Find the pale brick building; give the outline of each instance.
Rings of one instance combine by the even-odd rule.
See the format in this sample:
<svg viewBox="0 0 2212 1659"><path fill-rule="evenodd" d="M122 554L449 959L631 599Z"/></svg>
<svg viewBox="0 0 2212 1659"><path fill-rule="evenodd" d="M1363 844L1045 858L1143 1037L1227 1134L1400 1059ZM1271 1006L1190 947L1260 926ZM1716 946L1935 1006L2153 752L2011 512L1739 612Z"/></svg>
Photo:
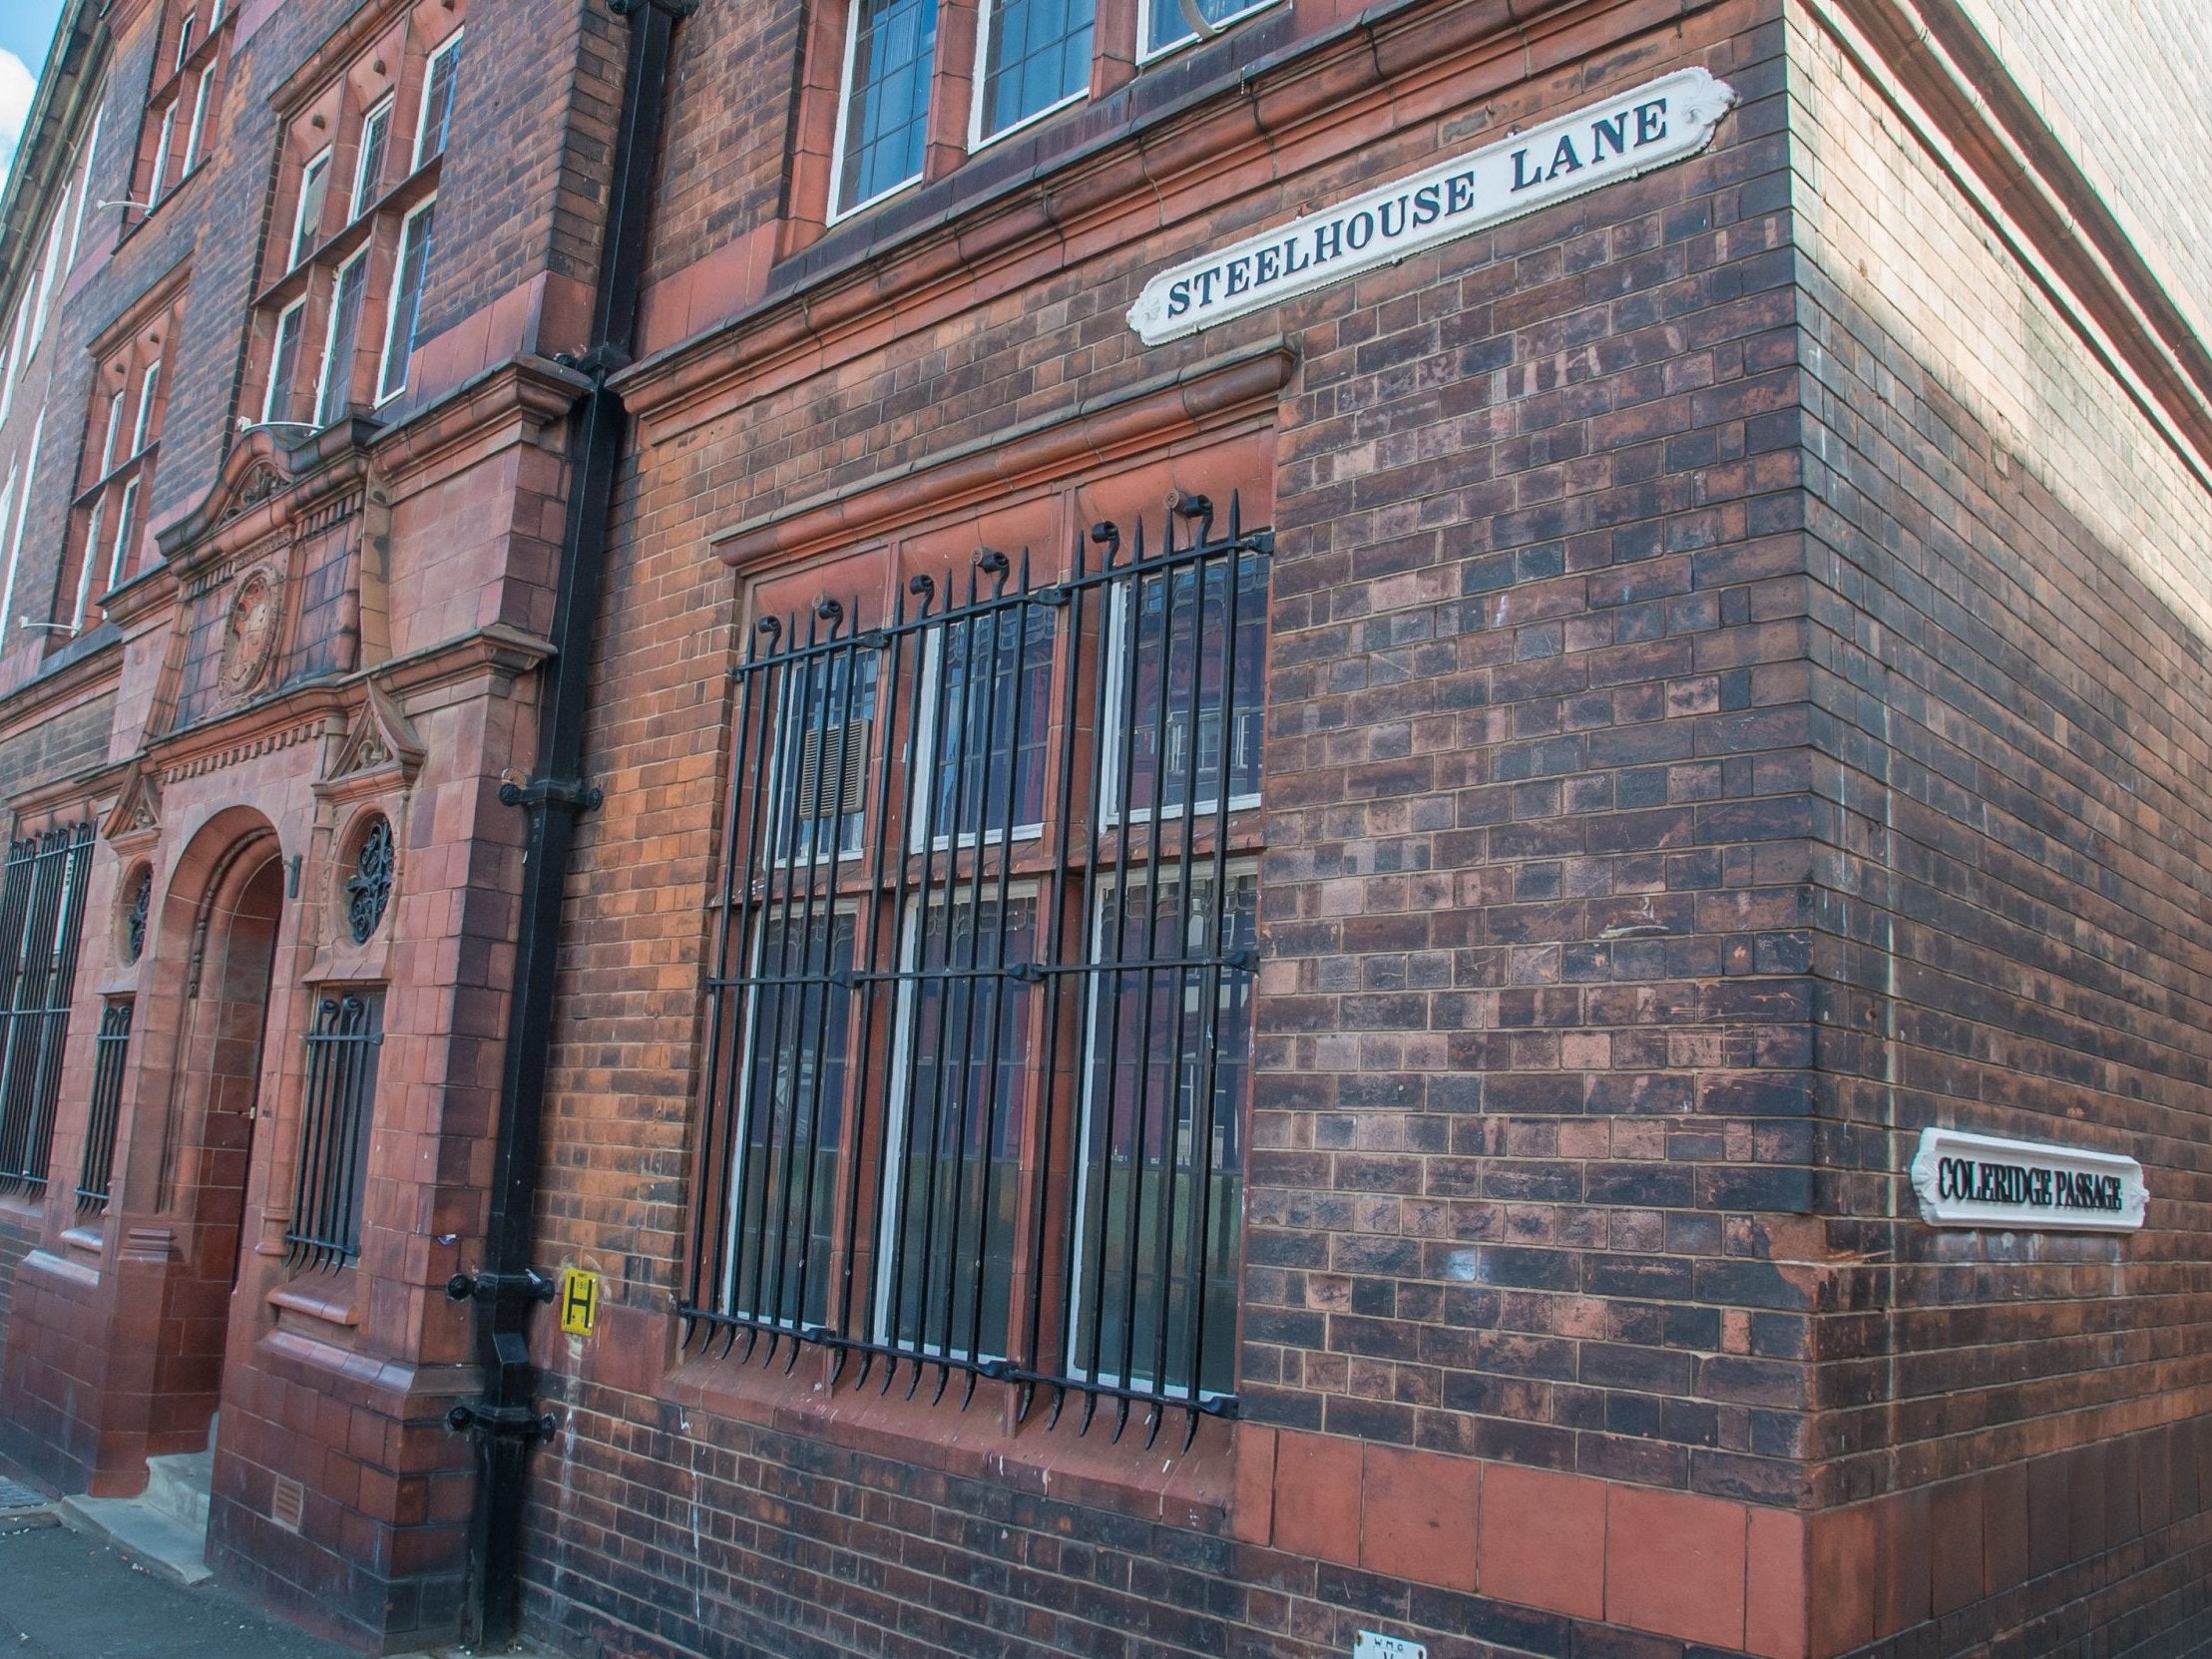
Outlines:
<svg viewBox="0 0 2212 1659"><path fill-rule="evenodd" d="M56 1483L119 1494L214 1432L213 1565L366 1648L488 1626L582 1654L1250 1656L1568 1654L2190 1654L2212 1636L2206 1333L2207 654L2212 436L2201 83L2212 32L2196 11L1924 0L835 0L589 7L455 6L248 4L227 18L167 6L74 9L7 207L0 312L28 340L0 459L25 465L0 740L21 865L0 1098L7 1452ZM161 204L98 211L50 284L35 263L77 194Z"/></svg>

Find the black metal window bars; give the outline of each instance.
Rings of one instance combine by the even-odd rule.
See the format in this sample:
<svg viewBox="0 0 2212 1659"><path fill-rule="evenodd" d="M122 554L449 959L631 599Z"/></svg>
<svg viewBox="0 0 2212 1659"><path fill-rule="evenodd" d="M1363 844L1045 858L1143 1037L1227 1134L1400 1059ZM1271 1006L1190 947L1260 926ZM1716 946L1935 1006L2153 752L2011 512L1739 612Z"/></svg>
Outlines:
<svg viewBox="0 0 2212 1659"><path fill-rule="evenodd" d="M122 1090L134 1014L134 1001L122 998L105 1004L98 1033L88 1124L76 1194L80 1212L104 1210L110 1197L113 1160L118 1130Z"/></svg>
<svg viewBox="0 0 2212 1659"><path fill-rule="evenodd" d="M47 1183L94 832L88 822L17 839L11 844L0 886L0 1191L42 1192Z"/></svg>
<svg viewBox="0 0 2212 1659"><path fill-rule="evenodd" d="M383 993L374 989L326 993L317 999L307 1041L307 1069L293 1212L285 1234L288 1260L296 1266L335 1268L355 1258L359 1251L361 1214L371 1136L371 1120L382 1032Z"/></svg>
<svg viewBox="0 0 2212 1659"><path fill-rule="evenodd" d="M681 1300L687 1342L795 1358L810 1343L892 1381L964 1376L963 1406L981 1376L1016 1384L1019 1416L1047 1393L1053 1423L1074 1394L1087 1430L1102 1400L1112 1401L1115 1438L1141 1408L1149 1444L1168 1414L1233 1416L1243 1151L1255 966L1261 727L1271 532L1243 530L1233 498L1223 536L1206 499L1180 497L1156 546L1098 524L1057 581L1033 581L1030 559L980 549L962 601L928 577L912 577L885 626L858 627L859 605L822 600L805 623L762 620L738 678L692 1250Z"/></svg>

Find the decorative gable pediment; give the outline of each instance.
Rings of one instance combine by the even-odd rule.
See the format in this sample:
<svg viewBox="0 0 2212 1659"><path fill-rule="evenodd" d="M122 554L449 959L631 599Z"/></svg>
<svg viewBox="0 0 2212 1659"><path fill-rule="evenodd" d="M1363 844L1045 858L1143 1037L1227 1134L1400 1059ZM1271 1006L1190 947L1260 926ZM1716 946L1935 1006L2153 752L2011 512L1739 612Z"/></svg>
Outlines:
<svg viewBox="0 0 2212 1659"><path fill-rule="evenodd" d="M119 850L128 851L159 836L161 825L161 794L156 775L151 769L142 766L134 768L102 826L102 836Z"/></svg>
<svg viewBox="0 0 2212 1659"><path fill-rule="evenodd" d="M411 784L425 756L425 747L403 709L386 693L372 684L366 687L364 699L339 742L317 791L326 795L367 793Z"/></svg>

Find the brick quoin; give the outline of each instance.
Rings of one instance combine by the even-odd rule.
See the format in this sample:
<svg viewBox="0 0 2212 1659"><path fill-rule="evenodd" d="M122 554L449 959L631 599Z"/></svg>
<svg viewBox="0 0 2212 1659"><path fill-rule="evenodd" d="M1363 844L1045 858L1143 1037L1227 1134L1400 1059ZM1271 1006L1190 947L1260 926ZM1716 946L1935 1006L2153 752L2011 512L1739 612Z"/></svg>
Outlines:
<svg viewBox="0 0 2212 1659"><path fill-rule="evenodd" d="M531 1350L554 1436L533 1451L523 1556L525 1631L550 1650L600 1656L1343 1659L1365 1631L1476 1656L2189 1655L2212 1638L2212 1372L2205 1351L2207 890L2212 361L2198 332L2201 223L2129 186L2206 29L2119 22L2078 56L2009 0L1277 0L1208 41L1150 54L1123 0L1100 0L1083 97L971 149L979 0L942 0L920 180L848 214L833 211L848 5L706 0L674 24L634 362L585 364L632 25L599 4L473 0L406 391L307 436L247 432L271 352L270 245L287 234L286 125L358 80L406 7L245 0L209 162L152 215L99 209L0 427L0 477L45 420L18 581L43 620L67 558L95 364L120 322L184 283L142 563L78 637L0 626L0 775L17 831L99 826L47 1190L0 1192L0 1450L58 1488L126 1495L221 1412L210 1559L225 1579L369 1652L460 1634L475 1466L444 1413L479 1387L449 1276L480 1265L521 891L523 829L499 791L529 770L571 490L565 414L601 370L629 411L591 678L590 783L561 922L536 1266L601 1276L590 1335L538 1315ZM684 1319L726 1228L730 1073L704 995L759 768L735 754L763 618L880 627L907 577L1027 547L1050 570L1079 535L1227 494L1270 531L1260 802L1242 822L1257 889L1231 1415L1031 1409L1022 1387ZM1725 80L1736 100L1700 153L1156 346L1125 315L1158 271L1685 68ZM2129 1155L2146 1171L2146 1225L2112 1233L1930 1226L1906 1171L1931 1126ZM356 1255L303 1267L287 1253L316 1004L347 986L379 991L384 1025ZM80 72L111 89L86 192L121 199L166 11L148 0L84 21ZM101 1008L130 996L138 1017L106 1208L77 1206ZM238 580L280 546L293 593L266 678L236 690ZM346 881L372 813L399 847L389 918L351 938ZM142 862L156 880L147 954L127 962L120 919ZM87 112L25 151L56 193ZM892 1083L866 1076L846 1129L865 1145Z"/></svg>

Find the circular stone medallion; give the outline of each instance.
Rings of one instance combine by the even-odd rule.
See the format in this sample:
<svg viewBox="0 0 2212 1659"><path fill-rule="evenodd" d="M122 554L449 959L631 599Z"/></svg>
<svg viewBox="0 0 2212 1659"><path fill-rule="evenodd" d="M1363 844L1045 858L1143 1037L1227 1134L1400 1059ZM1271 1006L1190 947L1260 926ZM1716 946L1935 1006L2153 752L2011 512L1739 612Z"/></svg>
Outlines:
<svg viewBox="0 0 2212 1659"><path fill-rule="evenodd" d="M252 688L261 677L273 653L280 623L280 589L276 574L265 566L249 571L236 582L225 626L220 684L224 695L238 695Z"/></svg>

